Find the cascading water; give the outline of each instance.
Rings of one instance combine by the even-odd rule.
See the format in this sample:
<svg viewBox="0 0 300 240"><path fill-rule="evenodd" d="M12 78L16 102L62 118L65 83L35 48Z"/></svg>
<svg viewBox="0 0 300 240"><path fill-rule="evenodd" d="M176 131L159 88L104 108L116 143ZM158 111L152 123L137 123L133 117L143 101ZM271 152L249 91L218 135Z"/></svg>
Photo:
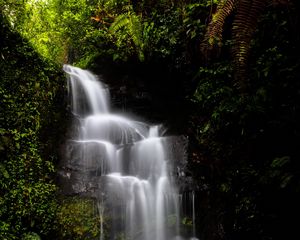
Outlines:
<svg viewBox="0 0 300 240"><path fill-rule="evenodd" d="M161 126L150 126L146 123L135 121L120 115L111 113L109 105L109 92L93 74L88 71L68 65L64 65L64 70L69 76L69 87L71 98L71 111L78 120L78 130L74 140L70 140L69 157L74 161L84 174L79 175L83 182L75 187L83 192L91 186L91 179L96 179L98 191L94 194L98 201L97 205L100 218L100 240L109 239L116 239L122 234L122 239L143 240L159 240L182 239L179 235L180 211L178 190L174 185L171 172L172 160L167 150L168 138L160 136ZM110 216L110 224L109 233L104 233L103 227L104 215Z"/></svg>

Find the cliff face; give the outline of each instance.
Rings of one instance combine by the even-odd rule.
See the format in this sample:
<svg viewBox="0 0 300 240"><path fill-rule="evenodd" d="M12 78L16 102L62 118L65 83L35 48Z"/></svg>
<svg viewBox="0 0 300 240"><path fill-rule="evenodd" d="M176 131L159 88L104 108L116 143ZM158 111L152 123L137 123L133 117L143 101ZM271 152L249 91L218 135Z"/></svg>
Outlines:
<svg viewBox="0 0 300 240"><path fill-rule="evenodd" d="M112 105L119 111L129 112L154 123L165 123L168 130L176 132L183 133L182 128L183 123L187 120L189 108L189 103L185 99L188 88L186 86L187 79L183 72L171 71L165 63L150 63L130 62L123 64L112 63L99 60L91 67L92 71L103 76L103 80L107 85L110 91L112 99Z"/></svg>

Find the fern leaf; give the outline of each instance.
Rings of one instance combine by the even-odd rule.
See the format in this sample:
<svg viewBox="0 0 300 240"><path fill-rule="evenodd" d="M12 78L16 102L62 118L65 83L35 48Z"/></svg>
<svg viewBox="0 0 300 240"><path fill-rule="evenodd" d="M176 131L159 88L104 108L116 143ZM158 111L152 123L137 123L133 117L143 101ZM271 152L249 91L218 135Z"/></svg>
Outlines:
<svg viewBox="0 0 300 240"><path fill-rule="evenodd" d="M140 17L131 10L127 12L118 16L110 27L110 31L115 34L116 34L117 38L121 35L119 34L124 34L128 37L130 38L134 45L137 52L138 57L140 61L144 61L144 54L143 50L144 50L143 29L143 25L141 20ZM123 30L123 32L119 33L118 32L120 31Z"/></svg>
<svg viewBox="0 0 300 240"><path fill-rule="evenodd" d="M116 18L115 20L111 25L109 29L111 32L115 33L121 29L121 28L126 27L129 23L129 17L127 13L123 14L122 14L117 17Z"/></svg>
<svg viewBox="0 0 300 240"><path fill-rule="evenodd" d="M206 33L204 37L204 41L202 42L201 47L202 52L204 51L211 50L213 46L218 45L216 46L220 46L222 41L222 36L224 25L226 19L232 12L234 10L235 4L237 0L221 0L217 7L216 11L213 15L212 19L209 24Z"/></svg>
<svg viewBox="0 0 300 240"><path fill-rule="evenodd" d="M132 39L134 43L137 47L141 47L143 42L142 35L142 25L141 21L138 16L134 15L130 17L130 32Z"/></svg>
<svg viewBox="0 0 300 240"><path fill-rule="evenodd" d="M247 65L249 56L250 48L250 43L254 32L255 32L258 20L260 15L261 15L267 4L267 0L240 0L237 6L237 12L233 24L232 32L233 38L233 50L232 48L234 58L236 86L242 91L246 90L248 82L247 71Z"/></svg>

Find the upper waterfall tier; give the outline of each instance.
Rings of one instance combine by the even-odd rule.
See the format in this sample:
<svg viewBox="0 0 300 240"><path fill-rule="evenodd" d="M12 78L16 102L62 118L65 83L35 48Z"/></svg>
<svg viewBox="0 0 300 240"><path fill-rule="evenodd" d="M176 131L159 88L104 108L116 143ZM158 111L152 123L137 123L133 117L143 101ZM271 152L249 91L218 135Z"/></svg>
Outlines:
<svg viewBox="0 0 300 240"><path fill-rule="evenodd" d="M72 108L72 112L77 115L81 115L86 112L90 112L91 114L108 113L109 111L109 92L96 77L96 76L92 74L88 71L75 67L68 65L63 66L64 71L69 74L70 79L69 84L70 92L72 96L71 106Z"/></svg>

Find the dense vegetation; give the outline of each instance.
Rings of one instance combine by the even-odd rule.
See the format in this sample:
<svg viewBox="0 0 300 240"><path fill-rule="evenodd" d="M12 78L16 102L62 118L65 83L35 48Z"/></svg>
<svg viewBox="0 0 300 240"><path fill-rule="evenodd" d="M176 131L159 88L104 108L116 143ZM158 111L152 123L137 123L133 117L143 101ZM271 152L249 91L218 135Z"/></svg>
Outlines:
<svg viewBox="0 0 300 240"><path fill-rule="evenodd" d="M74 239L93 239L98 233L94 226L98 219L90 219L89 200L82 200L79 207L84 210L83 216L78 209L78 200L70 199L58 202L58 187L55 181L59 144L64 128L64 79L60 71L62 64L67 62L105 74L116 99L123 99L118 105L135 108L141 114L158 121L165 120L171 131L189 136L189 171L194 178L197 186L197 225L200 237L205 240L242 239L287 239L297 233L298 222L294 221L300 213L299 142L300 63L299 52L299 2L290 0L259 1L255 0L187 0L183 1L163 0L150 1L108 0L51 0L35 1L0 0L1 24L0 74L1 78L0 175L0 236L5 239ZM141 107L139 102L153 107ZM70 212L76 216L74 221Z"/></svg>
<svg viewBox="0 0 300 240"><path fill-rule="evenodd" d="M1 123L0 132L1 136L0 145L1 156L0 169L0 233L1 239L17 239L29 237L37 233L41 236L46 236L55 230L50 228L55 219L57 207L54 195L57 188L53 181L55 170L54 164L57 160L57 146L55 142L58 137L57 132L53 131L53 127L59 129L60 114L57 101L63 96L61 89L63 85L61 81L61 75L55 66L41 59L28 43L17 34L11 31L8 21L1 14L1 56L0 67L1 83L0 87L1 95Z"/></svg>

